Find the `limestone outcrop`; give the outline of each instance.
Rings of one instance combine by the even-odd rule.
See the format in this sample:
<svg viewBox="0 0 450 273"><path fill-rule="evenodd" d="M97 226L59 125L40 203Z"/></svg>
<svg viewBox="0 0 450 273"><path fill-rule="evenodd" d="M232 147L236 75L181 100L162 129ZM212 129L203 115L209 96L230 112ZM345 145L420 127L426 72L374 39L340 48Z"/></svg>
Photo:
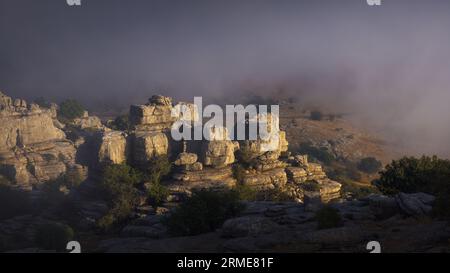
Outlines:
<svg viewBox="0 0 450 273"><path fill-rule="evenodd" d="M141 166L145 165L154 158L160 156L167 155L169 151L169 142L168 138L166 134L162 132L150 131L137 131L132 136L132 158L134 163Z"/></svg>
<svg viewBox="0 0 450 273"><path fill-rule="evenodd" d="M107 131L102 134L100 144L98 155L99 161L100 163L113 164L118 164L125 163L127 159L127 136L125 133L117 131Z"/></svg>
<svg viewBox="0 0 450 273"><path fill-rule="evenodd" d="M132 105L130 108L130 122L132 127L137 131L160 131L170 129L171 126L175 119L172 115L172 98L156 95L150 98L148 103L144 105Z"/></svg>
<svg viewBox="0 0 450 273"><path fill-rule="evenodd" d="M3 124L0 128L0 173L18 185L24 188L30 189L33 185L56 179L63 175L69 170L80 168L75 163L76 151L74 146L66 137L65 133L54 125L55 114L54 109L41 108L35 104L27 104L26 101L18 99L14 100L0 92L0 121Z"/></svg>

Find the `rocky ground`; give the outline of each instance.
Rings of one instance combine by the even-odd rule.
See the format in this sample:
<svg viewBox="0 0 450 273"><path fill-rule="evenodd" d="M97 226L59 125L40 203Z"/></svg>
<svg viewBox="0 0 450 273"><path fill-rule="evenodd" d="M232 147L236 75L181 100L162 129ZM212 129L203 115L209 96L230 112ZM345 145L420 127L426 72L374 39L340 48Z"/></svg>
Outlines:
<svg viewBox="0 0 450 273"><path fill-rule="evenodd" d="M343 221L340 226L326 229L318 229L318 224L314 212L306 210L303 204L288 202L251 202L246 204L246 209L240 217L227 220L222 227L214 232L190 237L169 237L159 221L161 216L149 216L129 226L125 227L120 237L106 240L99 242L96 251L105 252L367 252L366 246L369 241L379 241L383 252L446 252L450 250L450 227L447 222L433 221L427 216L428 206L427 202L432 202L433 197L423 194L403 195L400 197L392 198L374 195L362 200L335 203L331 206L336 208L343 217Z"/></svg>

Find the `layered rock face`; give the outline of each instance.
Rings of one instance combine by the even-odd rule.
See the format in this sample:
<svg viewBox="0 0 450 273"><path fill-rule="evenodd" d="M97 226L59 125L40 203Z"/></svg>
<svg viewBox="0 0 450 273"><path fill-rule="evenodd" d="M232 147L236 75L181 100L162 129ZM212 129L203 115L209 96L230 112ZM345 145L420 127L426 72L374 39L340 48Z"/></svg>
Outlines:
<svg viewBox="0 0 450 273"><path fill-rule="evenodd" d="M66 139L65 133L55 126L56 121L54 120L55 114L54 109L43 109L35 104L28 104L23 100L14 100L0 93L0 122L4 125L0 127L0 173L23 188L30 188L33 184L37 184L56 179L71 169L79 169L75 162L76 149L72 143Z"/></svg>
<svg viewBox="0 0 450 273"><path fill-rule="evenodd" d="M137 131L161 131L169 129L175 120L172 116L172 98L156 95L149 99L148 103L144 105L132 105L130 108L130 122L133 128Z"/></svg>

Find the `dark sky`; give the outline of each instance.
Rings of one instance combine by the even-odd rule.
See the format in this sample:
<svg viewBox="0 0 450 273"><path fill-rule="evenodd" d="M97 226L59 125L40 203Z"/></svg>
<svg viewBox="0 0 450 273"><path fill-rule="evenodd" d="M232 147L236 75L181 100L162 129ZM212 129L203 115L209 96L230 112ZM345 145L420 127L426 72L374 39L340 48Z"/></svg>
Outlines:
<svg viewBox="0 0 450 273"><path fill-rule="evenodd" d="M369 7L364 0L206 0L161 0L82 0L82 7L69 7L64 0L0 0L0 89L11 96L31 99L42 96L58 101L67 97L74 97L89 105L103 102L125 104L145 99L157 90L179 98L192 100L192 95L204 95L212 98L240 97L244 90L251 89L264 91L282 86L301 100L308 100L335 106L343 111L356 113L360 120L374 127L382 129L420 151L442 153L450 150L450 0L383 0L382 7Z"/></svg>

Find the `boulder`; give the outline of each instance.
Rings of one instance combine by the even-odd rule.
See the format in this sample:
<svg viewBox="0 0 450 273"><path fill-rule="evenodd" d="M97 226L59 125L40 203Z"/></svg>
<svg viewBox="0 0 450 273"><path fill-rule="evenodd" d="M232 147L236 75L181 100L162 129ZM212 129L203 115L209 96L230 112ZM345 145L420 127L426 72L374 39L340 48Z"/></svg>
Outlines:
<svg viewBox="0 0 450 273"><path fill-rule="evenodd" d="M183 166L183 170L186 171L196 172L197 171L202 171L203 169L203 164L200 162L194 162L196 163L185 165Z"/></svg>
<svg viewBox="0 0 450 273"><path fill-rule="evenodd" d="M185 153L180 153L174 163L177 166L187 165L191 165L197 162L198 156L197 158L197 154L193 153L187 153L183 152Z"/></svg>
<svg viewBox="0 0 450 273"><path fill-rule="evenodd" d="M421 216L429 214L432 210L432 205L435 199L435 197L431 195L423 193L405 194L407 193L400 193L395 196L396 202L403 212L411 216Z"/></svg>

